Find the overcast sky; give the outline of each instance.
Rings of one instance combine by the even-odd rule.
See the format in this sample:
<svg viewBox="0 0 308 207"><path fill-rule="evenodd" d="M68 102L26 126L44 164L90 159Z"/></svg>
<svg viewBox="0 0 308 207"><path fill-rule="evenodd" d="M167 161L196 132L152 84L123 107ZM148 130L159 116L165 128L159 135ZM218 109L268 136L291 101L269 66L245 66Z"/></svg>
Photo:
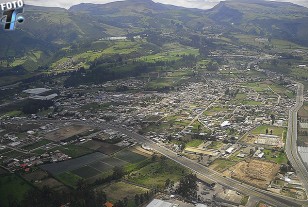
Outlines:
<svg viewBox="0 0 308 207"><path fill-rule="evenodd" d="M81 3L99 3L101 4L115 1L117 0L74 0L72 1L66 0L25 0L23 1L27 4L44 6L59 7L69 8L70 6L75 5ZM186 7L195 8L207 9L211 8L217 4L221 0L155 0L153 1L162 3L166 4L169 4ZM277 1L292 2L296 4L302 5L308 7L308 0L274 0ZM5 0L4 0L0 0L0 2L9 2Z"/></svg>

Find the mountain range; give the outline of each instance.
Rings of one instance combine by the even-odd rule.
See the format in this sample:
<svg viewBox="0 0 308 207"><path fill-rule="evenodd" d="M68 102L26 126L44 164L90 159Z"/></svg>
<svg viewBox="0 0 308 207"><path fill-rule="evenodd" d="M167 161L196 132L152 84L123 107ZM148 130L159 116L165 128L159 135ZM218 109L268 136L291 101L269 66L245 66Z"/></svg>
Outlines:
<svg viewBox="0 0 308 207"><path fill-rule="evenodd" d="M141 34L147 31L153 31L168 34L172 37L177 37L184 38L196 35L206 36L215 33L221 33L225 34L236 33L260 36L286 40L304 45L308 45L308 8L300 6L290 3L259 0L246 0L223 1L210 10L192 9L156 3L150 0L127 0L103 4L87 4L85 3L73 6L70 9L41 7L26 5L24 15L26 21L22 24L18 24L15 32L7 32L0 29L0 60L11 60L17 57L27 56L30 52L35 50L42 51L39 57L34 57L40 66L46 64L53 59L55 55L61 56L61 49L77 43L90 42L106 37L115 36L134 35Z"/></svg>

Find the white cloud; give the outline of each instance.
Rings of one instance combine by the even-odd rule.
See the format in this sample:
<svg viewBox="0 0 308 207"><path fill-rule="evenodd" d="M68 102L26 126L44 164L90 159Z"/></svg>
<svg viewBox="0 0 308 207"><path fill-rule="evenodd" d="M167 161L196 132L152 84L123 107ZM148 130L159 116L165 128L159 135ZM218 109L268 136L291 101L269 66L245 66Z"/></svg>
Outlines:
<svg viewBox="0 0 308 207"><path fill-rule="evenodd" d="M59 7L68 8L73 5L76 5L80 3L93 3L102 4L117 1L115 0L75 0L71 1L67 0L54 0L50 1L46 0L25 0L23 1L27 4L42 6L55 7ZM153 1L165 4L169 4L173 5L186 7L193 8L207 9L211 8L221 1L219 0L153 0ZM273 1L290 2L308 7L308 0L275 0ZM0 3L10 1L8 0L0 0Z"/></svg>

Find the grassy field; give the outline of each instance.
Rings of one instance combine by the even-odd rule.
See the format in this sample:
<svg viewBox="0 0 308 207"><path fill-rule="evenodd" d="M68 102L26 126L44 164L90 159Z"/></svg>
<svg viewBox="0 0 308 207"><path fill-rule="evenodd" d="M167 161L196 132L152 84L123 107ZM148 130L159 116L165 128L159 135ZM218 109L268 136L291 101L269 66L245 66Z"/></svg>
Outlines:
<svg viewBox="0 0 308 207"><path fill-rule="evenodd" d="M196 139L198 140L193 140L187 143L186 146L187 147L197 147L203 143L205 141L201 140L200 140Z"/></svg>
<svg viewBox="0 0 308 207"><path fill-rule="evenodd" d="M133 152L129 150L125 150L118 152L115 156L116 158L126 161L130 163L137 163L142 161L148 158L146 157L141 155Z"/></svg>
<svg viewBox="0 0 308 207"><path fill-rule="evenodd" d="M33 144L23 147L23 149L31 151L29 150L32 150L38 148L47 144L51 142L51 141L43 139L41 140L40 140L37 142Z"/></svg>
<svg viewBox="0 0 308 207"><path fill-rule="evenodd" d="M113 41L107 48L100 50L91 50L71 56L70 58L66 57L63 58L52 64L51 68L53 69L51 70L59 69L58 66L66 62L71 62L69 61L73 60L73 65L75 65L79 63L83 65L83 67L88 68L92 62L101 57L105 56L118 54L123 55L131 54L131 53L139 51L139 50L143 48L141 47L144 42L140 41L131 42L131 41L124 40L121 40L117 41Z"/></svg>
<svg viewBox="0 0 308 207"><path fill-rule="evenodd" d="M216 159L210 166L210 168L216 171L221 172L222 172L236 164L237 162L232 161L224 159Z"/></svg>
<svg viewBox="0 0 308 207"><path fill-rule="evenodd" d="M5 112L7 113L1 113L0 111L0 115L6 116L9 117L14 117L22 115L22 112L17 110L13 110L15 111Z"/></svg>
<svg viewBox="0 0 308 207"><path fill-rule="evenodd" d="M78 181L82 179L81 177L69 172L64 172L66 173L59 174L59 175L55 177L64 184L71 187L76 188Z"/></svg>
<svg viewBox="0 0 308 207"><path fill-rule="evenodd" d="M58 150L62 152L73 158L79 157L84 155L89 154L93 152L93 150L80 146L76 145L71 144L73 145L60 146L55 148L49 151L54 151Z"/></svg>
<svg viewBox="0 0 308 207"><path fill-rule="evenodd" d="M106 185L96 188L96 190L101 190L107 193L107 199L113 202L123 199L126 197L129 199L133 199L136 194L141 194L145 193L150 190L149 189L140 187L135 185L130 184L123 182L116 182Z"/></svg>
<svg viewBox="0 0 308 207"><path fill-rule="evenodd" d="M220 149L223 145L223 143L218 141L214 141L207 147L210 149Z"/></svg>
<svg viewBox="0 0 308 207"><path fill-rule="evenodd" d="M137 171L130 174L128 180L135 183L140 184L144 186L148 186L150 188L156 187L161 188L165 187L164 186L165 182L168 178L173 181L179 181L181 177L188 173L189 171L171 160L166 159L164 160L160 160L153 163L149 164Z"/></svg>
<svg viewBox="0 0 308 207"><path fill-rule="evenodd" d="M5 156L7 156L9 158L17 158L26 154L23 153L18 151L12 150L10 151L8 151L0 155Z"/></svg>
<svg viewBox="0 0 308 207"><path fill-rule="evenodd" d="M266 133L266 129L269 129L269 134L272 129L273 131L273 135L281 136L282 138L283 133L286 129L282 127L278 127L266 125L262 125L258 127L251 132L253 134L257 135L261 134L265 134Z"/></svg>
<svg viewBox="0 0 308 207"><path fill-rule="evenodd" d="M8 199L12 199L12 201L17 200L17 201L21 201L23 198L26 192L33 188L26 182L18 176L14 175L9 175L7 176L1 176L0 179L0 206L3 207L8 207Z"/></svg>
<svg viewBox="0 0 308 207"><path fill-rule="evenodd" d="M78 169L72 171L70 171L74 174L85 179L93 177L101 173L101 172L97 170L92 167L88 166L83 166L85 167L82 167Z"/></svg>
<svg viewBox="0 0 308 207"><path fill-rule="evenodd" d="M160 53L155 54L141 57L136 59L139 61L147 62L149 63L153 63L161 61L176 61L181 59L181 56L186 55L195 55L195 56L199 55L199 53L198 49L182 45L175 43L171 43L169 44L165 44L162 49L163 51Z"/></svg>
<svg viewBox="0 0 308 207"><path fill-rule="evenodd" d="M265 159L279 164L285 164L289 161L288 160L285 153L283 152L268 150L264 150L265 155Z"/></svg>

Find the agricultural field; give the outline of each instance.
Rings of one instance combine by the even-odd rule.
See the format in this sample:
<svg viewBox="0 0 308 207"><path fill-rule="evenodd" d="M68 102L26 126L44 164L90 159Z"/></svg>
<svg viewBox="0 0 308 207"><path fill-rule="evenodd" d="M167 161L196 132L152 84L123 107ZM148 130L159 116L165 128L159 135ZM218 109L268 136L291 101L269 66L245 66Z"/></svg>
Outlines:
<svg viewBox="0 0 308 207"><path fill-rule="evenodd" d="M68 172L63 172L65 173L62 173L56 176L55 177L64 184L71 187L76 188L78 181L82 179L82 178L72 173Z"/></svg>
<svg viewBox="0 0 308 207"><path fill-rule="evenodd" d="M206 148L211 149L216 149L216 150L221 148L224 144L222 142L218 141L212 141L211 144Z"/></svg>
<svg viewBox="0 0 308 207"><path fill-rule="evenodd" d="M96 150L98 151L108 155L111 155L121 150L123 148L112 144L106 143L104 143L101 147Z"/></svg>
<svg viewBox="0 0 308 207"><path fill-rule="evenodd" d="M45 139L56 142L57 141L62 141L81 134L87 132L93 128L87 126L81 125L74 125L72 126L65 127L47 134L45 137Z"/></svg>
<svg viewBox="0 0 308 207"><path fill-rule="evenodd" d="M123 147L118 146L113 143L109 143L109 140L103 141L102 141L98 139L93 139L95 140L92 140L79 144L79 146L92 150L98 151L102 153L107 155L111 155L123 149ZM120 140L121 139L113 139L112 142ZM101 136L103 138L105 138L104 135L98 135Z"/></svg>
<svg viewBox="0 0 308 207"><path fill-rule="evenodd" d="M48 150L53 152L58 150L63 153L69 156L70 157L74 158L89 154L90 154L94 151L92 150L78 145L70 144L71 145L59 146L54 148L50 150Z"/></svg>
<svg viewBox="0 0 308 207"><path fill-rule="evenodd" d="M270 161L280 164L287 164L288 160L286 154L284 152L273 150L264 150L265 159L269 161Z"/></svg>
<svg viewBox="0 0 308 207"><path fill-rule="evenodd" d="M12 159L20 157L25 155L26 154L15 150L10 150L8 151L7 151L1 154L1 156L3 156L9 158L14 158Z"/></svg>
<svg viewBox="0 0 308 207"><path fill-rule="evenodd" d="M33 144L23 147L23 149L30 151L43 146L47 144L51 143L51 141L43 139L41 140L40 140L37 142Z"/></svg>
<svg viewBox="0 0 308 207"><path fill-rule="evenodd" d="M99 191L101 190L104 191L107 195L107 199L113 202L123 199L126 197L129 199L133 199L136 194L141 194L145 193L149 191L149 189L141 187L131 184L123 182L114 182L97 188L95 189Z"/></svg>
<svg viewBox="0 0 308 207"><path fill-rule="evenodd" d="M23 175L23 178L34 185L39 188L44 188L42 187L47 186L50 188L54 190L59 191L67 190L66 186L62 183L55 179L49 176L47 172L46 172L42 170L38 169L33 172L26 174Z"/></svg>
<svg viewBox="0 0 308 207"><path fill-rule="evenodd" d="M101 173L101 171L99 171L92 167L88 166L84 166L84 167L79 168L75 170L72 170L71 172L76 175L83 178L84 179L90 178Z"/></svg>
<svg viewBox="0 0 308 207"><path fill-rule="evenodd" d="M231 167L235 165L236 165L237 162L225 159L216 159L209 167L214 170L218 172L222 172L221 173Z"/></svg>
<svg viewBox="0 0 308 207"><path fill-rule="evenodd" d="M89 155L85 155L85 156L69 160L57 163L47 164L40 166L43 170L45 170L54 175L56 175L69 171L77 169L81 167L97 161L107 157L108 156L98 152L96 152Z"/></svg>
<svg viewBox="0 0 308 207"><path fill-rule="evenodd" d="M262 139L258 136L261 134L266 134L267 129L268 131L268 135L271 135L271 131L273 136L274 135L280 137L276 139L276 141L271 144L270 144L269 140L268 142L264 142L264 146L265 145L269 147L283 147L283 143L285 143L287 129L283 127L279 127L267 125L262 125L252 130L252 131L242 138L241 142L253 144L257 141L260 140L262 141L259 143L263 143L264 138ZM274 138L271 139L274 140Z"/></svg>
<svg viewBox="0 0 308 207"><path fill-rule="evenodd" d="M149 44L142 40L134 41L134 42L127 40L123 40L113 41L113 42L101 40L96 42L96 45L100 44L105 46L103 47L99 47L96 49L90 50L69 56L70 57L65 57L53 63L51 67L52 68L51 72L64 72L68 70L76 69L77 65L86 69L88 69L92 62L104 56L121 55L128 55L133 53L137 53L141 51L145 54L149 53L151 51L147 48ZM66 69L63 68L65 65Z"/></svg>
<svg viewBox="0 0 308 207"><path fill-rule="evenodd" d="M199 53L198 49L182 45L175 43L171 43L169 44L165 44L162 48L162 52L155 54L141 57L135 60L149 63L153 63L161 61L176 61L181 59L181 56L186 55L195 55L195 56L199 55Z"/></svg>
<svg viewBox="0 0 308 207"><path fill-rule="evenodd" d="M280 165L275 163L262 161L258 160L251 160L249 161L243 161L237 164L233 167L228 170L232 171L231 176L231 177L259 187L264 189L268 189L267 188L270 183L274 178L279 171L280 167Z"/></svg>
<svg viewBox="0 0 308 207"><path fill-rule="evenodd" d="M252 89L257 92L261 94L271 95L273 96L278 94L289 98L294 98L295 96L294 92L276 83L269 81L264 81L266 82L261 82L245 83L241 85L244 87L246 87Z"/></svg>
<svg viewBox="0 0 308 207"><path fill-rule="evenodd" d="M129 150L123 150L121 151L115 155L116 158L126 161L130 163L137 163L142 161L148 158L140 154L138 154Z"/></svg>
<svg viewBox="0 0 308 207"><path fill-rule="evenodd" d="M165 182L168 178L173 181L176 182L183 176L189 173L189 171L183 167L172 161L165 158L158 158L160 159L156 161L149 164L148 164L137 171L132 172L128 177L128 181L145 186L151 188L155 187L162 188L164 187Z"/></svg>
<svg viewBox="0 0 308 207"><path fill-rule="evenodd" d="M253 130L251 133L255 135L264 134L266 134L266 129L270 130L269 131L269 133L272 129L273 135L280 136L282 137L283 134L286 129L282 127L271 126L267 125L263 125L261 126L260 126Z"/></svg>
<svg viewBox="0 0 308 207"><path fill-rule="evenodd" d="M186 147L197 147L203 143L205 141L201 140L193 140L189 142L186 144Z"/></svg>
<svg viewBox="0 0 308 207"><path fill-rule="evenodd" d="M109 156L99 152L97 152L87 155L73 159L57 163L42 165L41 168L47 171L56 177L62 182L67 185L75 187L78 180L81 179L91 179L103 177L110 174L115 166L121 167L139 163L148 159L150 155L145 153L141 151L136 148L126 149L117 153L113 156Z"/></svg>

